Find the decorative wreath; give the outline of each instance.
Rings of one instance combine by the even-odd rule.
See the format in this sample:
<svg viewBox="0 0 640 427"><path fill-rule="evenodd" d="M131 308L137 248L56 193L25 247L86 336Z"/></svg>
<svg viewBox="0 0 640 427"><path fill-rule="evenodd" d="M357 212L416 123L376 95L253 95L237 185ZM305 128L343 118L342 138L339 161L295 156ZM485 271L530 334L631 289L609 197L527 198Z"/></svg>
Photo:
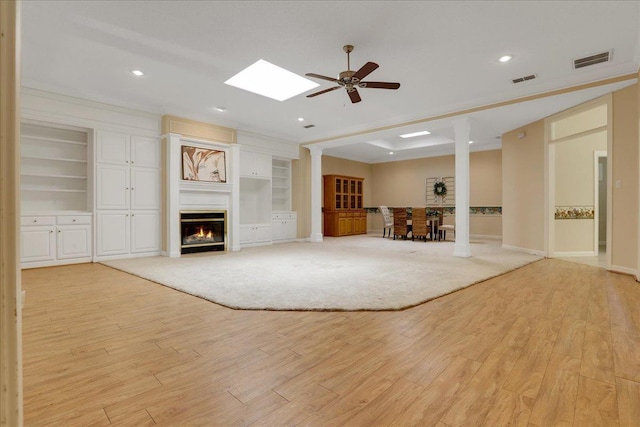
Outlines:
<svg viewBox="0 0 640 427"><path fill-rule="evenodd" d="M433 191L434 195L439 196L446 196L447 192L447 189L445 184L442 180L441 182L437 182L434 184Z"/></svg>

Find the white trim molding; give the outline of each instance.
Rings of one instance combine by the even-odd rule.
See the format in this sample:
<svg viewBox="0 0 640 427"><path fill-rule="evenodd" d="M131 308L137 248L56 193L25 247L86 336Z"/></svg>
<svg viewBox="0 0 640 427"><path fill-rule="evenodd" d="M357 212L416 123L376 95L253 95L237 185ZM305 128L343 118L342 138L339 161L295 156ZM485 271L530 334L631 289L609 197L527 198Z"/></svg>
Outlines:
<svg viewBox="0 0 640 427"><path fill-rule="evenodd" d="M545 251L543 250L537 250L526 248L522 248L510 245L507 245L503 244L501 248L506 249L513 250L530 254L545 257Z"/></svg>

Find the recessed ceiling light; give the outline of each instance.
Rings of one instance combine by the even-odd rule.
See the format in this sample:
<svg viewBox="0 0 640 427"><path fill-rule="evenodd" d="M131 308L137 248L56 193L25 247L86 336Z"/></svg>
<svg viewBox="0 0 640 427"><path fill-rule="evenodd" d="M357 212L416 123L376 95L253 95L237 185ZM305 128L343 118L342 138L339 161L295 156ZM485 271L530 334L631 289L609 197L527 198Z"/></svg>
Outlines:
<svg viewBox="0 0 640 427"><path fill-rule="evenodd" d="M132 72L130 73L134 74L134 75L139 77L144 75L144 72L140 70L136 69L130 71Z"/></svg>
<svg viewBox="0 0 640 427"><path fill-rule="evenodd" d="M256 62L229 79L224 83L226 84L264 96L280 101L283 101L320 85L285 69L284 69L261 59Z"/></svg>
<svg viewBox="0 0 640 427"><path fill-rule="evenodd" d="M400 135L400 137L405 138L407 138L425 135L427 135L431 133L428 131L421 131L417 132Z"/></svg>
<svg viewBox="0 0 640 427"><path fill-rule="evenodd" d="M304 118L300 117L296 120L298 120L300 122L304 121Z"/></svg>
<svg viewBox="0 0 640 427"><path fill-rule="evenodd" d="M499 58L500 63L501 62L504 63L509 61L513 58L512 57L511 55L505 55Z"/></svg>
<svg viewBox="0 0 640 427"><path fill-rule="evenodd" d="M471 144L475 141L470 140L469 143L470 144Z"/></svg>
<svg viewBox="0 0 640 427"><path fill-rule="evenodd" d="M391 151L390 150L389 155L393 155L394 153L395 152Z"/></svg>
<svg viewBox="0 0 640 427"><path fill-rule="evenodd" d="M226 111L226 107L218 106L220 107L215 107L215 110L219 112L224 112Z"/></svg>

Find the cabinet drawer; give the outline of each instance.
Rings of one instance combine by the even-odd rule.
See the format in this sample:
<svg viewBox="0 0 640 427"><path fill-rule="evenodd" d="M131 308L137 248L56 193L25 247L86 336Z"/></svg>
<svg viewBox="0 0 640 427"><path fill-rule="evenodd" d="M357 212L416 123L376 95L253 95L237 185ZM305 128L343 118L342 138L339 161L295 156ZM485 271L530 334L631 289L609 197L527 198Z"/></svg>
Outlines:
<svg viewBox="0 0 640 427"><path fill-rule="evenodd" d="M272 214L272 220L291 220L296 219L296 214L288 213L280 213L278 214Z"/></svg>
<svg viewBox="0 0 640 427"><path fill-rule="evenodd" d="M91 216L77 215L79 216L57 216L57 225L82 225L91 224Z"/></svg>
<svg viewBox="0 0 640 427"><path fill-rule="evenodd" d="M34 225L32 226L41 225L55 225L55 216L22 216L21 219L21 226L27 226Z"/></svg>

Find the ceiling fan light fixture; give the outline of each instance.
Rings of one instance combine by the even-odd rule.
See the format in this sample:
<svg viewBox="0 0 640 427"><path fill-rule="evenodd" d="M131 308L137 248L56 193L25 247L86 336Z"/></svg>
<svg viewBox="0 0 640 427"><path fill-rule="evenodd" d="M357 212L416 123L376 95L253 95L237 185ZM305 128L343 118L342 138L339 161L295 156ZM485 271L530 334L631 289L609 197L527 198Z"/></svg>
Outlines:
<svg viewBox="0 0 640 427"><path fill-rule="evenodd" d="M298 75L292 72L261 59L238 73L226 81L225 84L232 86L279 101L283 101L319 86L319 84Z"/></svg>
<svg viewBox="0 0 640 427"><path fill-rule="evenodd" d="M428 131L420 131L416 132L406 134L400 135L398 135L402 138L408 138L426 135L428 135L431 133Z"/></svg>
<svg viewBox="0 0 640 427"><path fill-rule="evenodd" d="M352 71L350 67L350 55L354 47L351 45L345 45L343 49L347 55L347 70L339 73L337 78L327 76L314 73L306 73L307 76L332 82L338 85L327 89L307 95L308 98L314 97L326 93L343 88L345 89L352 103L357 103L362 100L356 88L398 89L401 83L391 82L367 82L361 81L380 66L373 62L368 62L356 71Z"/></svg>

